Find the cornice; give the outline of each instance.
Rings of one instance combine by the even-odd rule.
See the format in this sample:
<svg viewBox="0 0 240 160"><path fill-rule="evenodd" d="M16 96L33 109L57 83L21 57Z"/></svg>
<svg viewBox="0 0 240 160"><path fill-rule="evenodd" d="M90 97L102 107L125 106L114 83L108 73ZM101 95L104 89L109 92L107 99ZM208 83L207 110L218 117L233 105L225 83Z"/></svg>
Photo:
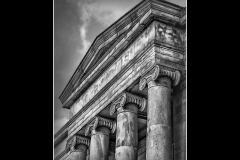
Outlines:
<svg viewBox="0 0 240 160"><path fill-rule="evenodd" d="M96 47L96 45L100 46L105 42L109 40L113 40L115 39L110 37L116 33L120 33L123 31L119 28L123 28L132 23L132 24L140 20L147 11L144 7L146 8L147 4L151 6L148 10L153 7L156 3L161 3L162 6L170 8L171 8L172 5L173 10L179 10L175 12L176 13L170 11L170 9L165 8L161 8L162 12L166 12L173 15L178 16L179 16L180 19L180 15L182 7L179 6L171 3L166 2L150 1L142 1L136 6L131 10L123 16L112 25L100 34L95 40L92 44L87 53L74 73L72 77L69 82L60 96L60 99L64 106L67 104L66 101L69 96L66 92L71 93L75 90L74 88L75 84L70 84L74 81L79 82L78 78L82 79L79 84L80 85L85 78L91 71L88 71L86 75L85 73L86 68L81 65L85 64L91 64L85 59L89 59L89 58L94 56L99 48ZM94 66L90 68L92 69L96 68ZM95 58L91 58L92 61ZM102 38L104 40L99 40ZM124 31L126 33L127 31L128 30ZM119 42L114 42L116 43L120 42L117 40ZM83 74L85 74L84 78ZM120 29L120 32L116 32L119 31ZM105 36L108 35L109 33L109 36ZM83 72L80 74L78 73ZM114 46L116 45L111 45ZM90 53L91 50L91 55Z"/></svg>
<svg viewBox="0 0 240 160"><path fill-rule="evenodd" d="M110 129L111 133L114 133L116 129L116 121L108 120L110 119L103 118L99 116L96 116L93 121L89 124L88 125L85 130L85 136L88 136L91 132L91 131L96 129L98 127L105 126L103 127L108 127Z"/></svg>
<svg viewBox="0 0 240 160"><path fill-rule="evenodd" d="M54 147L56 147L59 143L63 141L63 139L67 138L68 134L68 132L66 129L63 133L62 131L62 134L58 137L54 139ZM61 133L60 131L59 134Z"/></svg>
<svg viewBox="0 0 240 160"><path fill-rule="evenodd" d="M147 104L147 100L146 99L141 97L128 92L123 92L112 104L110 108L110 115L113 115L117 109L118 113L119 112L123 111L125 109L123 109L125 104L129 103L133 103L137 105L139 107L139 111L143 111L145 108Z"/></svg>

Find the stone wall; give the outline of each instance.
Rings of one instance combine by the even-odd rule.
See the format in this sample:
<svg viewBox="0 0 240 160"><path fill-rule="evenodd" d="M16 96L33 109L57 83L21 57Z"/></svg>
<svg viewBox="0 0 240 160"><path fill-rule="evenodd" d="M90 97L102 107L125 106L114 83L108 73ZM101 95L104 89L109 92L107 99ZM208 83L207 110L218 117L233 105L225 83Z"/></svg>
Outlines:
<svg viewBox="0 0 240 160"><path fill-rule="evenodd" d="M173 98L173 143L174 141L173 148L174 160L185 160L186 158L186 80L184 77L174 91Z"/></svg>
<svg viewBox="0 0 240 160"><path fill-rule="evenodd" d="M146 160L146 138L142 139L140 142L139 140L138 149L138 159L136 160Z"/></svg>

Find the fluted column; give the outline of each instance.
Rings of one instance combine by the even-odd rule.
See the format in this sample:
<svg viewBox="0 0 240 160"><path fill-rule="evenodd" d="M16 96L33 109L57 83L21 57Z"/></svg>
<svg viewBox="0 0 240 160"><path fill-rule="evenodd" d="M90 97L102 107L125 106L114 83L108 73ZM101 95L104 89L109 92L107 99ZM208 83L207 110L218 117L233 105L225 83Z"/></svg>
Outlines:
<svg viewBox="0 0 240 160"><path fill-rule="evenodd" d="M172 160L172 152L171 121L171 91L172 91L171 87L173 83L173 87L178 84L180 79L180 72L172 69L156 65L150 70L150 71L143 75L140 81L139 86L139 90L143 90L147 84L148 86L148 98L147 121L147 127L146 150L146 160Z"/></svg>
<svg viewBox="0 0 240 160"><path fill-rule="evenodd" d="M116 128L116 122L110 120L97 116L87 127L85 131L85 135L88 136L91 132L91 136L90 153L89 160L108 160L109 146L109 136L110 132L113 134Z"/></svg>
<svg viewBox="0 0 240 160"><path fill-rule="evenodd" d="M139 108L142 112L143 111L146 105L146 99L140 97L127 92L124 92L113 103L110 109L110 115L113 115L117 110L117 126L116 141L115 160L137 160L138 135L138 110Z"/></svg>
<svg viewBox="0 0 240 160"><path fill-rule="evenodd" d="M89 139L82 137L78 135L74 135L76 136L73 136L71 140L69 140L66 146L66 150L71 152L70 154L71 160L86 160L87 147L88 149L90 142L90 140Z"/></svg>

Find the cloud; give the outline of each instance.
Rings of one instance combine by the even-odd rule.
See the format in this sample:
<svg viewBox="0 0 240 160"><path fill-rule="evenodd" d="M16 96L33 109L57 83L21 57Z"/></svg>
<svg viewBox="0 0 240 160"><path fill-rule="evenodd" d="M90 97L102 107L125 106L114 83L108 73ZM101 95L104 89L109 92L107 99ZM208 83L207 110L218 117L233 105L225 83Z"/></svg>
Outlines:
<svg viewBox="0 0 240 160"><path fill-rule="evenodd" d="M91 14L88 11L84 6L80 6L80 18L82 22L82 24L79 29L80 33L80 36L82 44L81 50L80 48L78 52L81 54L85 54L87 51L91 43L87 39L87 35L86 37L88 30L89 29L87 29L90 23L91 18Z"/></svg>
<svg viewBox="0 0 240 160"><path fill-rule="evenodd" d="M113 0L97 0L86 1L82 1L78 0L77 5L79 7L79 11L80 19L82 23L79 28L81 41L81 45L78 49L78 53L82 54L80 55L85 55L91 44L91 43L88 39L87 33L88 35L89 31L89 26L91 25L94 20L100 24L102 26L94 26L97 27L102 28L104 29L108 27L125 13L133 6L139 2L141 0L131 0L127 1L125 0L121 1ZM68 1L72 3L76 3L76 0L70 0Z"/></svg>
<svg viewBox="0 0 240 160"><path fill-rule="evenodd" d="M119 1L109 0L97 0L99 1L94 1L90 3L82 4L82 7L85 8L86 12L93 18L103 26L106 27L110 26L111 24L119 18L131 8L141 0L139 0Z"/></svg>

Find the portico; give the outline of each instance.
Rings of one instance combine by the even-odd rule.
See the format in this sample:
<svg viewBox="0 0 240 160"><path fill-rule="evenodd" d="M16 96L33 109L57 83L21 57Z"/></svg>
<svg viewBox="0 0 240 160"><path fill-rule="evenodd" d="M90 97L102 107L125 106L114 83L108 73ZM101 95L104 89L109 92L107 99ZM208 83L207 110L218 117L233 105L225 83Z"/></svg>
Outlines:
<svg viewBox="0 0 240 160"><path fill-rule="evenodd" d="M185 66L185 33L184 8L165 1L143 1L134 9L115 23L115 27L110 27L104 34L104 41L98 38L99 43L95 43L81 63L71 79L72 86L68 85L65 89L60 97L64 107L69 109L71 118L67 128L67 143L64 155L58 159L65 160L138 160L138 159L145 160L177 160L184 159L186 149L184 139L186 134L184 129L185 121L181 116L185 114L184 93L185 95L185 79L186 75ZM101 53L101 48L105 48L105 53Z"/></svg>

